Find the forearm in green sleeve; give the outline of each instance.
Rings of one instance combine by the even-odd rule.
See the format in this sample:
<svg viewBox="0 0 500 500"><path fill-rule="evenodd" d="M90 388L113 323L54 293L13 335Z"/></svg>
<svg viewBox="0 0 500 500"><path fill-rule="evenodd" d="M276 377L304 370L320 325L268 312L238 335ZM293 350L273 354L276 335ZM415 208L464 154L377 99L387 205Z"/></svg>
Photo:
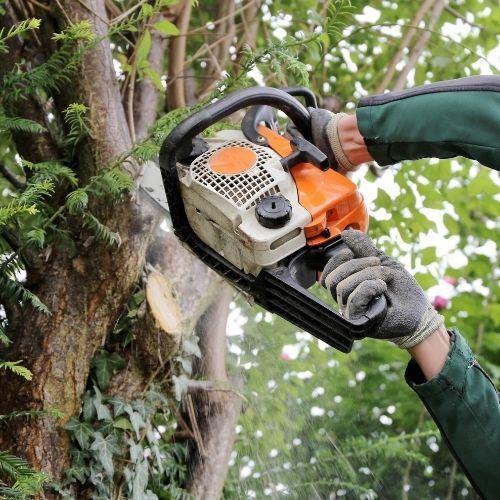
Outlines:
<svg viewBox="0 0 500 500"><path fill-rule="evenodd" d="M393 164L403 160L412 160L427 157L447 158L461 156L473 159L488 167L500 170L500 76L477 76L435 83L412 89L363 98L360 102L356 111L358 126L372 157L381 165Z"/></svg>
<svg viewBox="0 0 500 500"><path fill-rule="evenodd" d="M499 499L499 490L498 476L500 472L500 406L498 394L492 382L476 361L465 339L455 330L452 334L450 352L440 373L427 382L418 365L412 360L408 366L405 375L407 383L415 390L436 423L445 441L477 492L485 499Z"/></svg>

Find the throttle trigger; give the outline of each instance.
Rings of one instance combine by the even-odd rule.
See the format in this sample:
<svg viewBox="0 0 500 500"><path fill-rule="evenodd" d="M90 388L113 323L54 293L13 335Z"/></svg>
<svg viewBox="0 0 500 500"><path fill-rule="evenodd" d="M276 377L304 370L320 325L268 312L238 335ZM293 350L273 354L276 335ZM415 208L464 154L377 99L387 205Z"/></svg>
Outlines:
<svg viewBox="0 0 500 500"><path fill-rule="evenodd" d="M295 136L290 142L290 144L294 152L288 156L281 159L281 163L284 169L288 170L296 164L305 162L310 163L324 171L329 169L328 157L314 145L302 137Z"/></svg>

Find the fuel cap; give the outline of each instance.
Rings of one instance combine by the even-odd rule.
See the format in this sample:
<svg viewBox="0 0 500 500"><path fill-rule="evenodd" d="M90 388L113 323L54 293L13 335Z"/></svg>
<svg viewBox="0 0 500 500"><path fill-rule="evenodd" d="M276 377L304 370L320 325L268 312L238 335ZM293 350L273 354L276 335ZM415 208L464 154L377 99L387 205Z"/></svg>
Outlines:
<svg viewBox="0 0 500 500"><path fill-rule="evenodd" d="M269 196L260 200L256 205L255 212L256 217L259 223L264 227L272 229L281 228L289 222L292 212L292 207L288 199L280 196Z"/></svg>

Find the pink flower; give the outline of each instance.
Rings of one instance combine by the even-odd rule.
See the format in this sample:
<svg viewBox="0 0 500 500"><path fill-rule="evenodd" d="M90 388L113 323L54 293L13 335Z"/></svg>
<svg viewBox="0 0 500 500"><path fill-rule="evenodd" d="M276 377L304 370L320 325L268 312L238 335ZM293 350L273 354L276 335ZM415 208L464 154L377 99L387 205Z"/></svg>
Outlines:
<svg viewBox="0 0 500 500"><path fill-rule="evenodd" d="M434 299L432 303L432 304L437 311L440 311L446 308L448 304L448 299L445 298L439 295L437 295Z"/></svg>
<svg viewBox="0 0 500 500"><path fill-rule="evenodd" d="M456 278L448 276L445 276L444 279L445 282L453 286L456 286L458 281L457 280Z"/></svg>
<svg viewBox="0 0 500 500"><path fill-rule="evenodd" d="M281 359L286 361L291 360L290 354L285 351L282 351L280 357Z"/></svg>

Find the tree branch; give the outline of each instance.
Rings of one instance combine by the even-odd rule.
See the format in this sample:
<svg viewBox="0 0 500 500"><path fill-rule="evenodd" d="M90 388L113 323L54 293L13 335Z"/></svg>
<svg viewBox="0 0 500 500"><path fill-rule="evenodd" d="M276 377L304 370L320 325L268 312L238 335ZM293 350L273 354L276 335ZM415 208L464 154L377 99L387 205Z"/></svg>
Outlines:
<svg viewBox="0 0 500 500"><path fill-rule="evenodd" d="M423 32L412 50L411 49L409 60L399 75L397 80L393 88L394 91L405 89L407 77L411 70L414 69L430 38L431 33L438 21L445 7L445 0L438 0L433 3L433 7L428 24L427 30Z"/></svg>
<svg viewBox="0 0 500 500"><path fill-rule="evenodd" d="M88 177L97 174L121 155L131 149L132 142L120 96L113 64L113 60L109 41L106 37L109 22L107 18L104 0L88 0L82 5L78 2L65 0L57 10L60 25L66 26L66 16L70 17L72 24L85 19L91 21L94 27L95 35L103 40L94 49L84 56L80 66L79 76L72 87L65 90L61 105L66 106L71 102L82 102L89 107L89 121L92 125L93 134L83 141L78 153L83 181Z"/></svg>
<svg viewBox="0 0 500 500"><path fill-rule="evenodd" d="M424 16L432 7L434 3L434 0L425 0L421 5L410 23L413 27L408 28L402 40L396 53L391 60L384 74L384 76L375 90L375 94L380 94L387 88L394 75L395 69L397 65L403 57L405 50L411 42L416 32L416 27L420 22Z"/></svg>
<svg viewBox="0 0 500 500"><path fill-rule="evenodd" d="M179 36L170 38L169 45L169 54L170 56L168 68L167 91L167 109L172 110L186 105L183 80L176 77L183 73L185 54L186 56L186 37L182 36ZM181 33L185 33L188 29L190 21L192 4L191 0L184 0L180 6L180 11L176 21L176 25Z"/></svg>
<svg viewBox="0 0 500 500"><path fill-rule="evenodd" d="M16 188L22 191L26 188L26 183L17 177L17 175L12 172L8 167L4 165L0 165L0 171L7 180Z"/></svg>
<svg viewBox="0 0 500 500"><path fill-rule="evenodd" d="M138 140L145 139L148 129L155 121L160 97L160 91L155 85L150 78L145 77L136 83L133 106L136 136ZM167 39L154 29L151 29L151 47L148 57L150 68L161 76L163 70L164 56L166 51ZM158 16L153 22L161 20L164 16Z"/></svg>

